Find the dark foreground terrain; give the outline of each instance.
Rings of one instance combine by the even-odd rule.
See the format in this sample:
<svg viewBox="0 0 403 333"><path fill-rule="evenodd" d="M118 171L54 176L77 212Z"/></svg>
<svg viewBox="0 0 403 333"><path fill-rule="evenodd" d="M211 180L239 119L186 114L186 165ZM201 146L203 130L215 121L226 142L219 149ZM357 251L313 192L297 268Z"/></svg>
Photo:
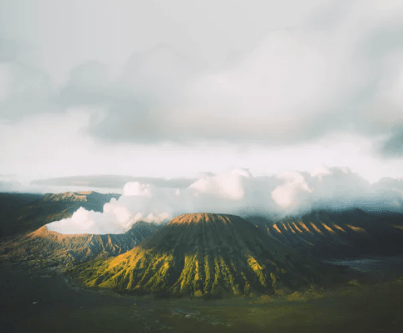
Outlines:
<svg viewBox="0 0 403 333"><path fill-rule="evenodd" d="M374 261L348 262L356 268L351 273L351 282L346 285L327 290L313 290L303 293L296 293L286 296L239 297L218 300L205 300L197 298L181 298L155 299L151 296L137 297L122 296L115 294L86 291L68 284L61 276L45 271L30 272L21 265L0 264L0 282L2 289L0 296L0 321L3 327L9 327L8 332L207 332L327 332L380 332L401 333L403 326L403 277L397 278L402 273L401 258L378 258L376 267L371 271ZM388 272L386 276L378 276L379 270ZM366 273L362 276L358 271L362 267ZM390 268L384 271L382 266Z"/></svg>

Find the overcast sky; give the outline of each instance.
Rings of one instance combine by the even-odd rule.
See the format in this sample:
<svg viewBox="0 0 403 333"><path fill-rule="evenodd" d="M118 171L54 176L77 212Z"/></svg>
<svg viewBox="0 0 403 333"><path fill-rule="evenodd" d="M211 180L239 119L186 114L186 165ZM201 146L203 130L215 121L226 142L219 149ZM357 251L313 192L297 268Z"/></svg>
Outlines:
<svg viewBox="0 0 403 333"><path fill-rule="evenodd" d="M255 176L281 173L289 170L312 171L320 164L330 167L347 167L372 183L386 176L403 178L403 2L399 0L354 1L308 0L197 1L175 0L166 1L98 0L0 0L0 181L7 182L79 175L124 175L140 177L194 177L199 172L217 173L236 168L247 168Z"/></svg>

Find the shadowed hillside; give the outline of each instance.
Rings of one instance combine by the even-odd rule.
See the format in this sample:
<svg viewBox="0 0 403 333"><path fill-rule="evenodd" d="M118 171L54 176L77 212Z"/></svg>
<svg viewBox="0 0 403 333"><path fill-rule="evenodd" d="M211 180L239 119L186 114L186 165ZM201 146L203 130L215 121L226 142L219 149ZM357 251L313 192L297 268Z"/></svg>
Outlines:
<svg viewBox="0 0 403 333"><path fill-rule="evenodd" d="M104 204L108 202L113 198L119 199L120 194L105 194L89 191L83 192L49 193L44 195L40 194L14 193L0 193L0 238L12 236L32 231L48 223L66 218L71 217L74 212L81 207L90 210L102 212Z"/></svg>
<svg viewBox="0 0 403 333"><path fill-rule="evenodd" d="M326 277L329 268L322 265L315 261L300 255L290 248L279 243L242 218L231 215L205 214L187 214L179 216L134 249L115 258L94 261L74 267L70 273L87 287L111 288L116 290L138 292L154 292L164 294L216 297L226 295L247 295L252 293L265 294L281 293L294 290L313 283L329 282Z"/></svg>
<svg viewBox="0 0 403 333"><path fill-rule="evenodd" d="M298 217L288 217L275 222L267 220L261 217L251 217L247 219L277 240L302 252L320 258L350 258L373 255L378 256L382 255L386 256L403 254L403 214L381 212L377 214L365 212L359 209L338 212L326 211L317 211Z"/></svg>

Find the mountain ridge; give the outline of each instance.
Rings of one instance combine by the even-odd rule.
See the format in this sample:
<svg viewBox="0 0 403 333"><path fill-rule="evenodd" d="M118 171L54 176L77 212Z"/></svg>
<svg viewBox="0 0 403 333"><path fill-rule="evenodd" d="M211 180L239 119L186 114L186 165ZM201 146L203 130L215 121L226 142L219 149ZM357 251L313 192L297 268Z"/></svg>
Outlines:
<svg viewBox="0 0 403 333"><path fill-rule="evenodd" d="M351 209L342 211L320 210L310 212L302 215L290 216L280 219L270 220L260 216L246 218L264 232L282 243L292 247L303 253L312 255L318 258L341 258L380 255L386 256L403 254L403 214L378 212L380 213L366 212L360 209Z"/></svg>
<svg viewBox="0 0 403 333"><path fill-rule="evenodd" d="M159 227L148 222L138 221L125 234L61 234L55 231L48 230L46 225L34 231L6 242L3 242L0 246L0 258L5 261L18 262L24 262L33 268L58 267L65 267L88 261L97 258L106 258L111 256L115 256L130 250L158 229Z"/></svg>
<svg viewBox="0 0 403 333"><path fill-rule="evenodd" d="M77 281L87 287L114 289L123 292L146 293L150 292L181 296L187 295L209 297L220 297L228 295L270 294L295 290L299 288L328 280L326 272L328 268L312 259L302 256L290 248L274 240L247 221L235 215L197 213L199 214L185 214L177 217L133 249L119 256L105 260L97 260L73 267L69 272Z"/></svg>
<svg viewBox="0 0 403 333"><path fill-rule="evenodd" d="M48 223L71 217L80 207L98 212L102 212L104 204L109 202L113 198L118 199L121 195L112 193L106 194L90 191L70 192L58 193L37 194L17 193L0 193L0 238L11 238L29 232L33 231Z"/></svg>

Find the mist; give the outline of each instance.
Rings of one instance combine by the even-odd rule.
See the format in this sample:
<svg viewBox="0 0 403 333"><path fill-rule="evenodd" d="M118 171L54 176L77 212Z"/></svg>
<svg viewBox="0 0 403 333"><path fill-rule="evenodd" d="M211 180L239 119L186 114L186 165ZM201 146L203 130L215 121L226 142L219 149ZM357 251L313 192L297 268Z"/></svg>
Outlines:
<svg viewBox="0 0 403 333"><path fill-rule="evenodd" d="M104 205L103 213L90 211L80 208L70 218L48 224L47 229L64 234L78 234L82 233L101 234L117 234L127 232L138 220L153 223L164 223L181 214L201 212L234 214L244 217L254 215L283 217L289 215L299 215L318 209L344 210L352 208L359 208L369 211L401 211L403 207L403 179L385 178L372 184L347 168L320 166L310 172L290 171L278 175L262 176L253 176L247 169L237 169L219 174L203 174L186 188L169 188L137 181L127 183L123 188L123 194L118 200L114 199Z"/></svg>

